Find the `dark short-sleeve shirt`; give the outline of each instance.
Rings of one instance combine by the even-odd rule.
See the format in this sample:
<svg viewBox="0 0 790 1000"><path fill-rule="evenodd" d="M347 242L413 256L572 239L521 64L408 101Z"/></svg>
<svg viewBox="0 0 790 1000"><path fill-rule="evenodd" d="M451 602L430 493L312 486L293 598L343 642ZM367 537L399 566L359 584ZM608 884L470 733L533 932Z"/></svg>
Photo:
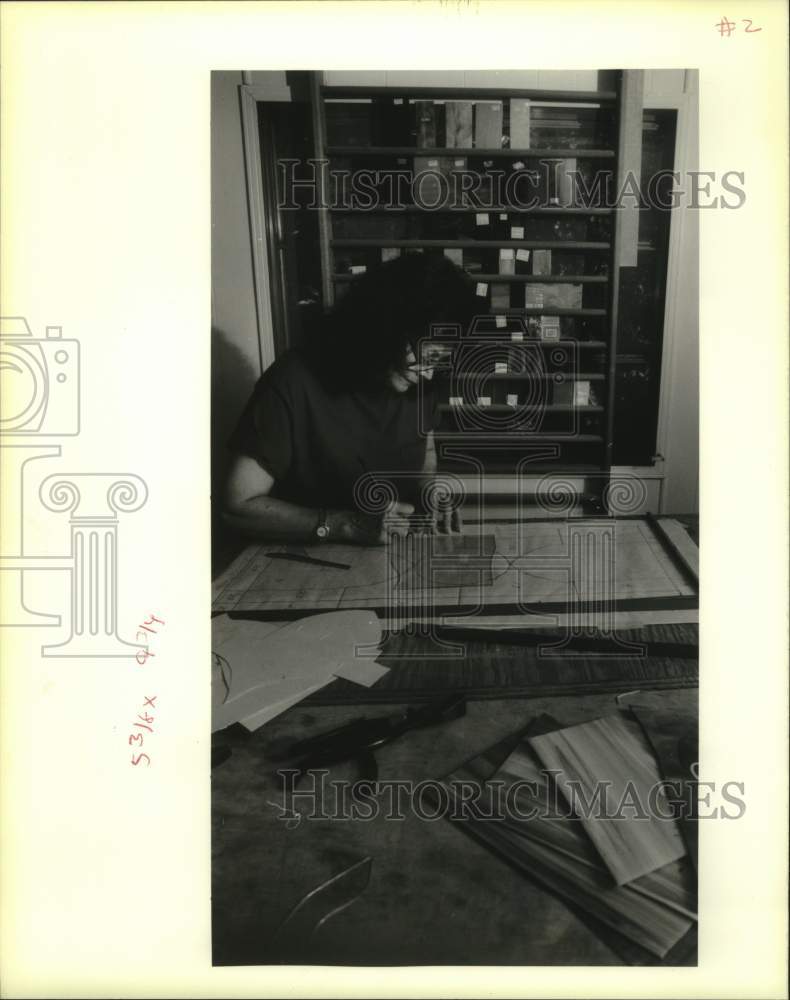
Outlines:
<svg viewBox="0 0 790 1000"><path fill-rule="evenodd" d="M356 508L354 488L360 477L373 473L392 481L400 497L409 500L416 488L415 474L423 470L427 435L434 423L434 403L427 386L401 394L385 387L364 391L332 391L297 351L287 351L261 376L229 442L232 451L254 458L276 481L272 495L308 506Z"/></svg>

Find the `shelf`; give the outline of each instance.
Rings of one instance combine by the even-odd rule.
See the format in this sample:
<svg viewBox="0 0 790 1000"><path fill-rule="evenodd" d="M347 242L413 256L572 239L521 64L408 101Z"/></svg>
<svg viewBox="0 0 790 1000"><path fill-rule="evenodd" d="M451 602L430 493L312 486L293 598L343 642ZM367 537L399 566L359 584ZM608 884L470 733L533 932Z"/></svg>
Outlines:
<svg viewBox="0 0 790 1000"><path fill-rule="evenodd" d="M605 350L608 346L606 342L601 340L579 341L569 338L563 338L553 341L530 338L523 341L505 341L508 347L521 343L538 344L547 348L561 347L567 345L572 345L581 349L588 349Z"/></svg>
<svg viewBox="0 0 790 1000"><path fill-rule="evenodd" d="M512 341L510 338L506 337L501 341L501 345L510 348L515 346L534 345L549 349L566 346L572 346L582 349L590 349L605 350L608 346L606 342L601 340L579 341L572 338L561 338L558 340L544 340L530 337L519 341ZM508 334L505 329L503 333Z"/></svg>
<svg viewBox="0 0 790 1000"><path fill-rule="evenodd" d="M521 283L554 284L560 283L575 284L606 284L609 280L608 276L546 275L507 275L488 273L478 273L466 271L467 275L475 281L483 281L491 283ZM360 279L363 274L333 274L333 280L337 283L351 282Z"/></svg>
<svg viewBox="0 0 790 1000"><path fill-rule="evenodd" d="M487 334L475 335L475 339L478 344L482 339L487 343L508 348L530 345L542 347L548 349L553 349L558 347L571 346L582 349L588 349L605 350L608 346L606 342L601 340L579 341L572 338L562 338L558 340L544 340L532 337L514 341L508 336L507 330L498 330L491 333L502 333L502 339ZM458 346L469 343L462 338Z"/></svg>
<svg viewBox="0 0 790 1000"><path fill-rule="evenodd" d="M543 206L532 208L516 208L512 206L494 206L483 205L476 207L460 206L430 209L431 215L444 214L475 214L482 213L520 215L534 215L605 216L611 215L614 210L610 207L587 208L576 206ZM426 210L417 205L394 207L377 207L365 210L365 216L374 215L425 214ZM359 209L341 206L330 206L329 211L338 214L359 214Z"/></svg>
<svg viewBox="0 0 790 1000"><path fill-rule="evenodd" d="M477 281L484 281L496 283L522 283L549 284L605 284L609 281L608 276L589 275L591 276L561 275L508 275L466 272Z"/></svg>
<svg viewBox="0 0 790 1000"><path fill-rule="evenodd" d="M331 239L332 247L353 248L393 248L480 249L508 248L605 251L611 249L611 244L607 242L554 241L548 240L541 241L485 240L392 239L384 237L383 238Z"/></svg>
<svg viewBox="0 0 790 1000"><path fill-rule="evenodd" d="M582 317L607 316L607 309L594 308L531 307L530 307L512 307L500 309L490 309L490 315L557 316L567 316Z"/></svg>
<svg viewBox="0 0 790 1000"><path fill-rule="evenodd" d="M556 462L550 464L545 462L525 463L519 475L516 471L516 464L497 462L485 463L482 474L483 483L494 476L511 479L516 483L533 474L550 474L558 476L580 476L605 473L607 468L602 464L586 463L573 464ZM455 471L462 483L474 486L481 480L468 473L470 464L454 457L443 460L439 458L439 471Z"/></svg>
<svg viewBox="0 0 790 1000"><path fill-rule="evenodd" d="M360 146L327 146L325 152L327 156L348 158L372 156L377 157L412 157L483 158L551 159L615 159L615 151L608 149L541 149L466 147Z"/></svg>
<svg viewBox="0 0 790 1000"><path fill-rule="evenodd" d="M385 237L374 239L334 239L330 241L331 246L342 247L416 248L420 247L442 249L467 248L471 249L478 248L487 249L506 248L570 250L592 250L597 251L610 250L612 245L608 242L538 241L489 240L389 239ZM656 246L640 241L637 245L638 252L655 252Z"/></svg>
<svg viewBox="0 0 790 1000"><path fill-rule="evenodd" d="M584 373L574 374L569 372L557 371L540 375L527 372L511 372L499 373L491 371L463 371L455 373L435 369L434 378L445 380L450 377L458 379L482 379L487 378L499 380L507 380L534 381L539 379L546 380L554 380L556 375L562 375L567 377L568 381L599 381L604 380L606 376L602 373Z"/></svg>
<svg viewBox="0 0 790 1000"><path fill-rule="evenodd" d="M615 103L616 91L583 91L551 90L531 88L494 88L418 86L360 86L321 86L320 93L326 100L334 100L367 98L457 100L476 102L487 102L512 98L557 103L584 104Z"/></svg>
<svg viewBox="0 0 790 1000"><path fill-rule="evenodd" d="M323 272L327 298L344 291L363 275L338 273L350 264L367 265L362 274L375 273L382 250L433 253L465 251L468 282L502 287L503 297L478 297L482 330L469 340L490 345L512 367L521 367L538 344L536 371L478 371L479 366L493 367L491 356L462 355L468 341L460 337L455 364L469 371L436 366L433 374L445 430L435 432L440 468L467 474L466 453L483 463L483 476L522 476L590 477L608 473L611 448L619 269L600 265L617 259L618 231L607 220L615 218L615 208L607 205L584 206L581 198L551 199L545 194L523 205L480 205L480 195L444 197L438 206L428 210L422 205L378 203L369 213L353 206L351 197L341 198L325 212L327 231L323 236L328 265ZM551 171L550 160L589 160L591 168L613 174L624 135L620 104L621 77L617 73L617 91L548 91L531 88L417 87L323 86L317 93L326 101L360 100L368 103L361 113L379 128L364 136L368 146L350 145L351 132L336 135L337 145L318 144L318 158L350 159L356 167L366 164L375 171L412 173L431 158L450 180L465 167L506 175L518 164L518 170ZM589 114L596 133L555 133L544 141L557 147L541 148L499 145L500 131L479 134L484 146L443 146L442 114L436 118L438 133L414 121L410 132L386 132L387 113L395 101L409 112L398 119L400 129L413 117L415 100L481 103L527 98L539 104L580 105L603 110ZM545 285L601 286L585 308L577 296L578 308L529 304L519 290L519 307L500 307L509 290ZM499 250L556 251L555 267L605 274L493 274ZM573 333L597 338L544 340L532 335L538 316L580 318ZM554 415L554 419L533 431L520 428L464 429L474 414L491 413L491 424L528 422L528 418ZM531 386L556 404L506 406L505 391L522 395ZM594 382L597 390L586 407L573 405L569 383ZM366 235L340 223L356 216L374 218ZM496 403L482 408L474 402L486 382ZM400 238L370 237L380 219L379 229L397 230ZM426 216L426 210L441 217L433 226L412 221ZM510 224L522 226L526 239L510 240ZM472 215L489 214L488 227L474 227ZM550 359L558 348L567 356L558 369ZM461 393L468 401L451 407L447 396ZM564 384L566 395L550 395L554 384ZM511 331L522 329L524 339L512 340ZM331 239L331 221L337 219L337 238ZM582 432L561 433L566 423ZM532 220L543 217L553 221L532 226ZM639 253L656 249L641 242ZM485 196L488 201L499 200L495 191ZM569 369L580 367L596 369L588 373ZM578 141L591 147L567 148ZM502 120L507 129L507 103ZM425 238L404 238L417 232ZM434 146L409 144L430 141ZM604 225L591 220L606 217ZM537 239L543 229L549 238ZM547 294L536 301L552 301ZM448 415L457 410L458 421Z"/></svg>
<svg viewBox="0 0 790 1000"><path fill-rule="evenodd" d="M512 406L505 404L493 404L486 406L480 406L476 404L466 403L461 405L439 404L437 408L438 412L447 413L456 411L467 412L473 411L477 412L484 411L488 412L513 414L530 408L522 405ZM541 413L575 412L580 414L599 413L604 412L604 407L599 405L577 406L570 404L548 404L539 407Z"/></svg>
<svg viewBox="0 0 790 1000"><path fill-rule="evenodd" d="M486 438L493 439L500 445L509 439L513 439L514 445L525 439L550 443L567 443L580 444L603 443L604 439L602 435L594 434L581 434L571 433L563 434L525 431L506 431L493 429L489 432L475 430L451 432L442 432L434 431L434 439L436 443L451 442L466 439L483 442Z"/></svg>

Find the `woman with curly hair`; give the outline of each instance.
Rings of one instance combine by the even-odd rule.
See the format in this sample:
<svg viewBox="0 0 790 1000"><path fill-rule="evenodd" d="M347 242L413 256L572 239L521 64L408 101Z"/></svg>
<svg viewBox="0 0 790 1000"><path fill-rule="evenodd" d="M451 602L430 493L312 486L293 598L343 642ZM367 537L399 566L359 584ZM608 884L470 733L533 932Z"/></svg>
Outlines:
<svg viewBox="0 0 790 1000"><path fill-rule="evenodd" d="M430 336L432 324L456 324L466 331L475 311L475 298L466 275L443 256L408 253L361 277L324 321L305 349L287 351L260 377L229 444L234 453L225 496L225 520L246 534L287 541L332 541L370 545L385 543L390 532L405 533L424 484L436 471L430 389L418 400L417 385L433 373L416 360L419 341ZM359 509L355 487L374 473L395 484L399 495L384 514L374 515ZM457 512L446 513L435 526L438 531L460 531Z"/></svg>

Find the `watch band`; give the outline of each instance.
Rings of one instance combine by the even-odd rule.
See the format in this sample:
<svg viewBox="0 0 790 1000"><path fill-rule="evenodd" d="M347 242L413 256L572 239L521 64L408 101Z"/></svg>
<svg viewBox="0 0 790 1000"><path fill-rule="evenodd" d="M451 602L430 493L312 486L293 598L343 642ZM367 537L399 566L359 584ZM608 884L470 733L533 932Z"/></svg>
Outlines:
<svg viewBox="0 0 790 1000"><path fill-rule="evenodd" d="M324 541L329 537L330 529L328 522L327 512L325 509L321 509L319 513L319 519L315 531L316 538L320 541Z"/></svg>

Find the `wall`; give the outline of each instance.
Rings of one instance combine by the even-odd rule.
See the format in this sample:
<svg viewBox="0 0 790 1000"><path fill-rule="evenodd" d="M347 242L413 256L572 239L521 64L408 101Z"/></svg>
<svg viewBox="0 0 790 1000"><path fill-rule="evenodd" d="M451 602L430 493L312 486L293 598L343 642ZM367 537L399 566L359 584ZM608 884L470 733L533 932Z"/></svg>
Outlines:
<svg viewBox="0 0 790 1000"><path fill-rule="evenodd" d="M325 84L333 86L429 86L528 88L583 91L609 88L611 84L607 71L589 70L572 71L566 70L521 70L398 71L328 71L324 73ZM683 93L686 73L683 69L645 70L644 89L647 104L654 98Z"/></svg>
<svg viewBox="0 0 790 1000"><path fill-rule="evenodd" d="M677 211L672 222L665 328L665 353L662 377L662 395L659 415L658 450L665 457L661 507L663 513L697 512L699 508L699 253L699 216L696 210ZM690 70L685 73L683 112L686 120L679 122L679 146L675 166L682 172L699 170L698 71Z"/></svg>
<svg viewBox="0 0 790 1000"><path fill-rule="evenodd" d="M212 319L212 490L214 497L219 495L227 466L226 442L262 369L259 343L239 92L241 83L255 83L266 100L290 100L284 72L214 71L211 75L211 173Z"/></svg>
<svg viewBox="0 0 790 1000"><path fill-rule="evenodd" d="M258 340L238 87L242 82L242 72L214 72L211 81L211 168L212 190L211 215L212 245L212 352L211 364L212 420L212 493L218 495L226 468L225 443L257 378L261 374Z"/></svg>
<svg viewBox="0 0 790 1000"><path fill-rule="evenodd" d="M241 83L256 83L266 100L290 100L284 72L214 71L211 75L211 241L212 263L211 449L212 521L212 554L214 571L218 573L235 553L242 542L227 531L218 515L229 458L227 441L262 369L256 302L239 90Z"/></svg>
<svg viewBox="0 0 790 1000"><path fill-rule="evenodd" d="M476 88L487 87L583 90L595 90L598 86L598 70L578 71L552 70L502 70L380 71L328 71L324 73L325 84L332 86L443 86Z"/></svg>

